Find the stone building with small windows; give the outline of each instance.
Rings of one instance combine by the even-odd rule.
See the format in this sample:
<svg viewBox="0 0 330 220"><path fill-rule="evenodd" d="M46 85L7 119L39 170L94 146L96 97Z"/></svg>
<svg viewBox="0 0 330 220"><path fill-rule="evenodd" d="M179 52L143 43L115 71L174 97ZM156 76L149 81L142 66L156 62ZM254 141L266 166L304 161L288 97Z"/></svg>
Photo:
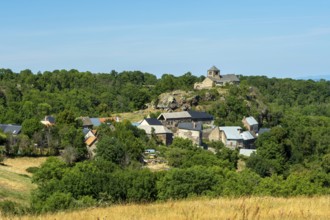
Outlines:
<svg viewBox="0 0 330 220"><path fill-rule="evenodd" d="M218 86L222 86L234 84L239 84L240 81L238 77L234 74L230 74L222 75L221 76L220 71L217 67L213 66L207 71L207 76L203 81L203 82L194 84L194 89L198 90L205 89L210 89L213 87Z"/></svg>

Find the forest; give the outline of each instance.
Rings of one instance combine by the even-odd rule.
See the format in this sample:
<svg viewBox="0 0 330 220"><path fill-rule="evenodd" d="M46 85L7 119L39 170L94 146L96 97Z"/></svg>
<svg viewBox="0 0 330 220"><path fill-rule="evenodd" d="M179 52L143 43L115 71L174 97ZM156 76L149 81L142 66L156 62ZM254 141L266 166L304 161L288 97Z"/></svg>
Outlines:
<svg viewBox="0 0 330 220"><path fill-rule="evenodd" d="M11 201L0 202L0 210L9 210L15 214L53 212L64 209L123 203L142 203L195 197L199 196L212 197L268 196L285 197L304 195L308 196L330 194L330 81L322 80L318 81L269 78L262 76L240 76L240 86L225 86L226 94L220 94L215 90L194 92L201 97L207 93L212 94L212 100L202 101L198 104L207 106L207 111L214 116L216 125L231 125L240 124L242 117L250 115L256 117L262 127L271 128L271 132L260 135L256 143L257 153L248 158L239 156L237 150L231 150L223 146L222 142L209 142L208 145L216 149L215 153L196 147L190 140L175 138L171 146L161 146L154 137L149 139L145 132L132 125L130 121L113 122L111 127L105 124L98 127L99 140L94 159L88 158L80 122L75 119L80 116L98 117L115 115L120 112L129 112L145 108L147 103L155 101L161 93L179 90L191 91L194 83L202 81L204 77L197 77L188 72L180 76L165 74L159 79L153 74L133 71L102 73L80 72L76 70L58 70L34 73L27 69L16 74L8 69L0 69L0 124L22 124L22 134L15 140L7 134L0 132L0 145L4 146L0 156L37 156L34 143L41 147L39 154L50 156L40 168L30 169L33 174L32 180L38 187L32 193L30 207L24 207ZM154 148L166 158L170 169L157 172L153 172L143 167L140 155L148 148ZM53 115L56 119L56 126L45 129L39 121L47 115ZM238 172L238 161L244 161L246 168ZM62 157L53 157L61 153ZM71 158L73 150L75 157Z"/></svg>

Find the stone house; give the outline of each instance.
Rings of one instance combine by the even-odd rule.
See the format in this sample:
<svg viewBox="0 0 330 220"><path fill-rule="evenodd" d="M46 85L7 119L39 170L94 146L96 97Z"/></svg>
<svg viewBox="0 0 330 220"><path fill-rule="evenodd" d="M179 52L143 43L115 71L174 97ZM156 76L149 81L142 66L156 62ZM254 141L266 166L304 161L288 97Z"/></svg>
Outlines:
<svg viewBox="0 0 330 220"><path fill-rule="evenodd" d="M209 136L209 140L212 141L221 141L227 147L232 149L239 148L252 148L254 147L254 143L256 139L255 135L252 132L248 131L242 131L242 128L238 126L226 126L222 127L216 127L210 132Z"/></svg>
<svg viewBox="0 0 330 220"><path fill-rule="evenodd" d="M173 132L166 128L159 120L152 118L146 118L137 126L139 129L143 129L149 137L149 138L153 135L155 135L159 141L160 141L165 145L169 145L172 143L173 139Z"/></svg>
<svg viewBox="0 0 330 220"><path fill-rule="evenodd" d="M194 123L196 122L183 122L178 124L178 129L175 136L191 140L193 143L199 146L203 145L202 144L202 123L200 122Z"/></svg>
<svg viewBox="0 0 330 220"><path fill-rule="evenodd" d="M255 134L257 133L259 128L258 127L258 123L254 117L250 116L248 117L244 117L242 120L242 122L245 128L249 131L251 131L255 133Z"/></svg>
<svg viewBox="0 0 330 220"><path fill-rule="evenodd" d="M224 86L230 84L239 84L240 81L238 77L234 74L230 74L222 75L221 76L220 71L217 67L213 66L207 71L207 77L200 83L195 83L194 85L194 89L198 90L205 89L210 89L215 86Z"/></svg>
<svg viewBox="0 0 330 220"><path fill-rule="evenodd" d="M188 111L174 112L167 113L163 113L159 115L158 120L161 121L163 125L169 128L175 128L177 127L179 123L188 122L200 122L203 124L211 124L213 121L213 116L205 112L201 112L189 110Z"/></svg>

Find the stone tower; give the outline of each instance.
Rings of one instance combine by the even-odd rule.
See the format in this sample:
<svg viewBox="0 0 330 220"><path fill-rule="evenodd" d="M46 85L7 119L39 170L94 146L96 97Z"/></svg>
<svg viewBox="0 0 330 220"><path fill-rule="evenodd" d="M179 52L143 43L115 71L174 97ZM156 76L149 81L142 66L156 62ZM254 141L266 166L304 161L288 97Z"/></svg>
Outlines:
<svg viewBox="0 0 330 220"><path fill-rule="evenodd" d="M213 66L208 70L207 78L208 77L213 78L220 79L220 71L217 67Z"/></svg>

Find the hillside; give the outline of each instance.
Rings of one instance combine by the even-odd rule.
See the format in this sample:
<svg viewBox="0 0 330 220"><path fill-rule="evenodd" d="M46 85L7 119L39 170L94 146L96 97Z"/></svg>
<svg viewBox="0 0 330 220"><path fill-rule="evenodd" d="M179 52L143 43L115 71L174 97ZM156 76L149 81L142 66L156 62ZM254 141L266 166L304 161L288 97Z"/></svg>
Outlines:
<svg viewBox="0 0 330 220"><path fill-rule="evenodd" d="M330 82L326 81L319 82L287 79L280 79L258 76L240 77L240 85L228 85L200 90L192 90L193 83L202 80L189 74L178 77L166 74L159 79L150 74L138 72L130 72L103 74L82 73L74 70L46 72L35 75L27 70L17 74L3 68L0 72L0 96L1 106L0 123L5 124L17 123L21 125L21 133L0 131L1 155L7 157L48 155L57 157L50 157L32 177L36 185L31 184L30 174L26 173L26 168L35 165L28 160L14 165L15 160L6 160L0 171L1 189L1 200L7 199L21 204L15 204L4 201L0 202L0 209L14 212L28 208L29 213L46 213L112 204L154 204L150 207L161 205L163 201L181 200L200 197L216 198L230 197L242 205L240 198L250 196L256 199L263 196L283 197L316 196L329 195L330 149L329 131L330 127ZM210 152L194 144L195 139L169 135L173 133L164 129L166 135L157 136L155 130L149 133L130 123L139 121L148 115L156 118L160 112L182 111L189 109L206 112L203 117L193 117L192 113L182 112L185 116L178 121L200 119L199 128L192 123L197 132L189 130L188 134L198 133L198 137L204 137L206 146L214 150ZM240 132L237 136L236 143L219 138L208 141L207 137L199 136L202 130L211 124L220 127L236 127L235 134L242 131L243 124L242 119L252 115L258 128L267 128L268 132L259 135L257 129L250 140L255 141L255 146L244 142ZM118 116L125 120L96 125L84 119L91 117ZM239 156L239 150L243 145L257 149L250 157ZM166 167L155 167L156 173L146 168L145 163L156 162L166 163ZM47 115L53 116L55 123L45 126L40 122ZM182 129L170 120L168 126L173 126L173 132ZM301 217L309 218L309 214L299 209ZM149 122L163 127L162 123L153 119ZM151 149L155 154L145 155ZM255 212L262 208L251 207ZM92 137L93 142L84 142ZM95 153L95 157L91 160L91 153ZM205 125L201 121L210 121ZM281 200L284 206L287 200ZM214 128L215 133L221 129ZM64 160L58 159L60 154Z"/></svg>
<svg viewBox="0 0 330 220"><path fill-rule="evenodd" d="M29 173L25 170L29 167L36 167L41 166L39 165L47 159L45 157L39 158L33 158L24 157L20 158L14 158L16 159L9 158L5 160L4 165L0 165L0 201L5 200L9 200L23 204L28 206L30 195L31 190L36 188L36 185L31 183L31 173Z"/></svg>
<svg viewBox="0 0 330 220"><path fill-rule="evenodd" d="M82 210L70 212L60 212L53 214L46 214L39 216L26 216L14 218L10 218L2 217L2 219L15 219L26 220L43 219L47 220L54 219L106 219L117 220L125 219L129 220L150 219L164 220L173 219L177 220L212 219L241 219L245 220L268 219L295 220L293 219L314 219L323 220L328 219L330 212L329 208L330 200L329 196L321 197L308 197L286 198L261 197L231 198L207 199L200 198L196 200L172 201L167 202L142 205L135 204L123 205L115 205L110 207L98 208L89 208Z"/></svg>

